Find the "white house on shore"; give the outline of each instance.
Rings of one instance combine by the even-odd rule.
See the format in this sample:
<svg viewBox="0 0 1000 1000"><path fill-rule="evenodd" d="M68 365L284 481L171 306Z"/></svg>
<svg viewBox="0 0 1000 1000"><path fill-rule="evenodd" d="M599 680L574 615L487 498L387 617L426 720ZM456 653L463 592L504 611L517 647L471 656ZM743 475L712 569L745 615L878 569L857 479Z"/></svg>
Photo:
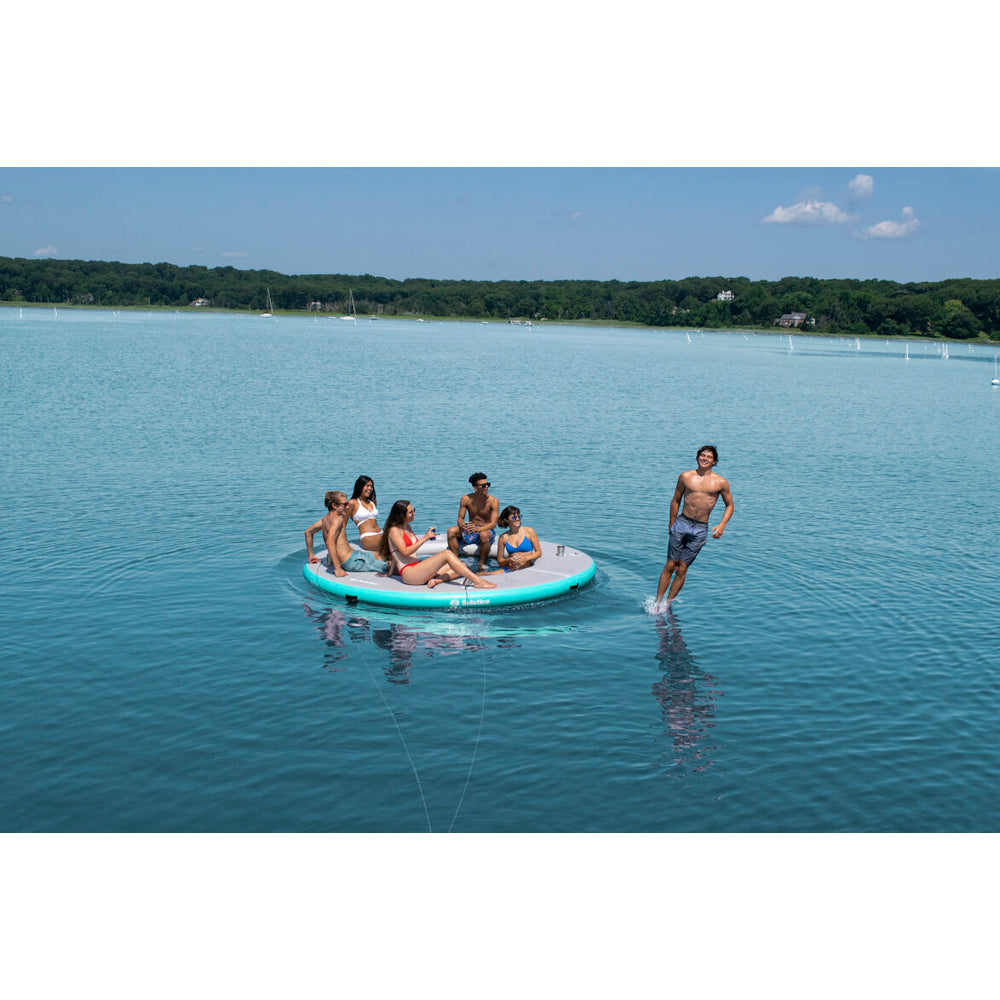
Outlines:
<svg viewBox="0 0 1000 1000"><path fill-rule="evenodd" d="M718 301L733 301L735 297L733 292L730 290L723 290L718 293L716 297Z"/></svg>
<svg viewBox="0 0 1000 1000"><path fill-rule="evenodd" d="M807 317L805 313L793 312L795 313L784 314L774 322L783 327L798 327L806 322Z"/></svg>

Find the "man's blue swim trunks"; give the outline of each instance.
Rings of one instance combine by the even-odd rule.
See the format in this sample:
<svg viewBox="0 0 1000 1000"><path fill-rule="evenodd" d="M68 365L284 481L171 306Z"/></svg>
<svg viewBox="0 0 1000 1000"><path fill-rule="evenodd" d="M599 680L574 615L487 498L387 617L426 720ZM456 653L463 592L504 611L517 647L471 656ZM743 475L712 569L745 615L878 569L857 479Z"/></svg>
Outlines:
<svg viewBox="0 0 1000 1000"><path fill-rule="evenodd" d="M479 532L474 531L472 532L462 532L460 544L465 545L473 544L479 542ZM495 541L496 535L494 529L490 529L490 541L491 545Z"/></svg>
<svg viewBox="0 0 1000 1000"><path fill-rule="evenodd" d="M367 550L354 549L351 556L341 566L347 572L386 572L388 568L388 563L378 558L375 553Z"/></svg>
<svg viewBox="0 0 1000 1000"><path fill-rule="evenodd" d="M669 532L668 561L678 561L690 565L694 560L707 540L708 528L708 523L691 520L679 514Z"/></svg>

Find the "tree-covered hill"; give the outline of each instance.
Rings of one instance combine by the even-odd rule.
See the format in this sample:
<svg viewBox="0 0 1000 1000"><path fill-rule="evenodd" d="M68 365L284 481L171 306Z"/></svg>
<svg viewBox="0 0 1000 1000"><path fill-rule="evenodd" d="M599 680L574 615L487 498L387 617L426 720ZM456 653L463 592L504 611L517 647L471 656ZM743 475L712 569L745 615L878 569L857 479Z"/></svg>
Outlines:
<svg viewBox="0 0 1000 1000"><path fill-rule="evenodd" d="M111 307L134 306L188 307L196 302L216 308L262 311L269 287L275 309L347 313L352 293L358 314L444 316L474 319L591 320L702 328L771 327L784 315L802 313L805 329L851 335L937 335L963 339L1000 333L1000 279L952 279L935 282L901 283L883 280L826 279L787 277L777 281L752 281L743 277L704 277L642 282L567 280L544 281L396 280L369 275L287 275L267 270L49 259L0 258L0 303L65 303Z"/></svg>

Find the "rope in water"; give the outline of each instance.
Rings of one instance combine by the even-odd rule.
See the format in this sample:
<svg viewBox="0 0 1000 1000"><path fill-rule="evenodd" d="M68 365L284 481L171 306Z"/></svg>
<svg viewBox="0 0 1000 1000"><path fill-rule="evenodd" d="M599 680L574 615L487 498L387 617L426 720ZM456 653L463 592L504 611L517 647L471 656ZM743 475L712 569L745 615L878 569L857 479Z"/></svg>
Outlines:
<svg viewBox="0 0 1000 1000"><path fill-rule="evenodd" d="M369 666L363 653L359 647L358 652L370 679L393 722L414 775L427 824L428 832L433 832L427 805L418 771L409 750L407 742L394 712L385 697Z"/></svg>
<svg viewBox="0 0 1000 1000"><path fill-rule="evenodd" d="M486 705L487 677L487 664L485 652L482 646L480 649L483 666L483 684L481 709L477 734L464 787L449 828L448 833L452 832L467 791L471 778L473 768L481 739Z"/></svg>

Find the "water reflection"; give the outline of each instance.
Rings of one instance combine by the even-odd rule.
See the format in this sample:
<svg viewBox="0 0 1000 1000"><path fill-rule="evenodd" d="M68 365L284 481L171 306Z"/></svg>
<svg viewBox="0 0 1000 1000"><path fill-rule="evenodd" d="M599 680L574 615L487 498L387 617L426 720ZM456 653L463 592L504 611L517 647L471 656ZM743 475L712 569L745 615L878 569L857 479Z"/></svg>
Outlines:
<svg viewBox="0 0 1000 1000"><path fill-rule="evenodd" d="M718 747L706 740L714 726L716 700L723 695L715 676L701 670L683 638L680 626L672 611L668 610L665 616L657 616L655 620L659 636L659 645L656 658L664 672L662 679L652 685L652 693L661 706L663 719L673 755L671 766L688 762L697 772L710 767L713 762L711 754Z"/></svg>
<svg viewBox="0 0 1000 1000"><path fill-rule="evenodd" d="M303 605L306 614L315 624L324 642L324 668L334 673L345 669L343 662L349 657L349 645L369 643L388 653L388 662L383 668L387 681L396 684L409 684L414 663L420 658L475 652L490 648L519 649L518 632L561 631L557 629L526 630L508 628L480 615L454 614L421 617L418 613L407 614L400 612L390 617L390 613L341 607L314 608L307 603Z"/></svg>

